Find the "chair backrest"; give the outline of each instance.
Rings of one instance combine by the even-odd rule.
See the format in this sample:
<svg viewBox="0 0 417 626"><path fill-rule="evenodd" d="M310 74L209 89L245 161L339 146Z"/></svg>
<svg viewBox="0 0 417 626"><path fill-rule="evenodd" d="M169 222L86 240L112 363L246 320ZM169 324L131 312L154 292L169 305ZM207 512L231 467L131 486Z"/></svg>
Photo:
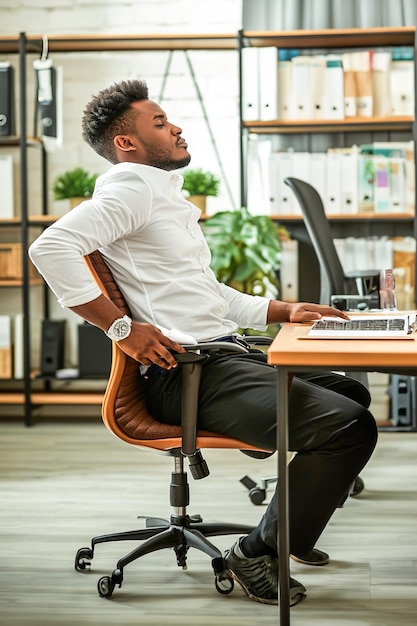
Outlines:
<svg viewBox="0 0 417 626"><path fill-rule="evenodd" d="M113 342L112 353L112 366L102 405L102 414L103 422L110 431L121 439L133 445L151 448L164 452L168 452L182 448L182 430L180 426L165 424L158 421L151 416L147 409L145 395L145 381L140 373L139 364L120 349L117 342ZM85 257L88 268L105 296L116 304L124 314L130 314L129 308L112 274L101 253L97 250ZM242 450L259 450L253 446L236 439L202 430L198 430L196 442L198 448L230 448Z"/></svg>
<svg viewBox="0 0 417 626"><path fill-rule="evenodd" d="M345 293L345 278L343 269L335 247L331 230L320 195L314 187L305 181L292 177L288 177L284 181L293 191L302 211L306 228L320 265L320 304L330 304L331 295Z"/></svg>

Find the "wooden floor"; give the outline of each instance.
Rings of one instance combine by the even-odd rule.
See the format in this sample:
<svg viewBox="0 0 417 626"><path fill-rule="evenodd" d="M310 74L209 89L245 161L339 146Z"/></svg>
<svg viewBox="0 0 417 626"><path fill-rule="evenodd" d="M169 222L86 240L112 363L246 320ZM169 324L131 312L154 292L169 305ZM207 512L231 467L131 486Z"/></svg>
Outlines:
<svg viewBox="0 0 417 626"><path fill-rule="evenodd" d="M90 572L80 574L72 567L78 547L87 546L92 535L138 527L143 523L135 516L150 514L164 517L170 513L167 503L171 460L156 453L134 449L111 436L98 420L62 422L41 419L34 427L26 428L18 421L0 421L0 515L1 533L0 556L0 626L153 625L246 626L278 624L278 608L251 602L237 586L230 596L220 596L215 589L209 557L194 550L189 551L189 570L184 572L177 567L173 552L165 550L145 557L126 568L123 586L115 590L111 599L99 598L96 588L98 577L111 573L119 557L132 548L122 543L98 546ZM417 622L417 433L384 433L380 437L375 454L364 472L365 491L336 512L318 545L330 553L332 563L320 569L291 563L292 574L307 586L307 600L291 610L291 624L306 626L345 626L356 625L409 626ZM210 478L191 484L192 513L201 513L205 520L257 522L265 507L252 504L239 480L245 473L257 481L266 476L275 474L276 457L262 461L250 459L238 452L208 451L206 457L211 469ZM215 541L222 550L230 545L234 538L222 537Z"/></svg>

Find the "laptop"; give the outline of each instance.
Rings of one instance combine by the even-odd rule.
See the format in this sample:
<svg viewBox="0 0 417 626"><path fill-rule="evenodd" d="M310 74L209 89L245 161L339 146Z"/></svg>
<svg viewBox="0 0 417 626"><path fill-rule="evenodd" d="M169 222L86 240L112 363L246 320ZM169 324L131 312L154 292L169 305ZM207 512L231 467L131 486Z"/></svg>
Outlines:
<svg viewBox="0 0 417 626"><path fill-rule="evenodd" d="M405 314L377 315L354 315L348 321L341 318L331 317L324 317L313 324L306 337L309 338L332 339L414 339L413 335L416 325L416 314Z"/></svg>

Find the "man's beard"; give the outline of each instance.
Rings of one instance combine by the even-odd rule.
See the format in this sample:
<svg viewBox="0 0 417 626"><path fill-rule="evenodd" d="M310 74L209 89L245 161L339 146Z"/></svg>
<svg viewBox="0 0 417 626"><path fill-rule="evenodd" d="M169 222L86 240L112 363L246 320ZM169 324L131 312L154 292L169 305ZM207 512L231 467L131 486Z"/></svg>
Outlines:
<svg viewBox="0 0 417 626"><path fill-rule="evenodd" d="M148 163L149 165L168 171L182 168L186 166L190 163L191 157L188 153L181 159L173 159L171 151L156 147L151 144L144 144L147 153Z"/></svg>

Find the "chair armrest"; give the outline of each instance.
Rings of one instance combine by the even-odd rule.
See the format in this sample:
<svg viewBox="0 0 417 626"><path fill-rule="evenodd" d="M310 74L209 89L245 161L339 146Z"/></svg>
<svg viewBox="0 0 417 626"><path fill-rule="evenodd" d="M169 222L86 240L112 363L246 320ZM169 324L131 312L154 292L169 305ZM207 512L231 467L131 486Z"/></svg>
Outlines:
<svg viewBox="0 0 417 626"><path fill-rule="evenodd" d="M250 335L248 336L246 335L243 337L245 342L249 344L264 345L269 345L272 343L273 339L272 337L264 335L254 336L255 335Z"/></svg>
<svg viewBox="0 0 417 626"><path fill-rule="evenodd" d="M231 343L218 341L220 342L204 342L191 345L183 345L187 352L183 353L175 353L177 361L181 364L182 370L182 419L181 423L182 429L182 453L187 456L191 456L195 454L196 450L196 441L198 409L199 387L203 362L207 359L210 353L218 352L241 353L247 353L247 351L242 345Z"/></svg>

